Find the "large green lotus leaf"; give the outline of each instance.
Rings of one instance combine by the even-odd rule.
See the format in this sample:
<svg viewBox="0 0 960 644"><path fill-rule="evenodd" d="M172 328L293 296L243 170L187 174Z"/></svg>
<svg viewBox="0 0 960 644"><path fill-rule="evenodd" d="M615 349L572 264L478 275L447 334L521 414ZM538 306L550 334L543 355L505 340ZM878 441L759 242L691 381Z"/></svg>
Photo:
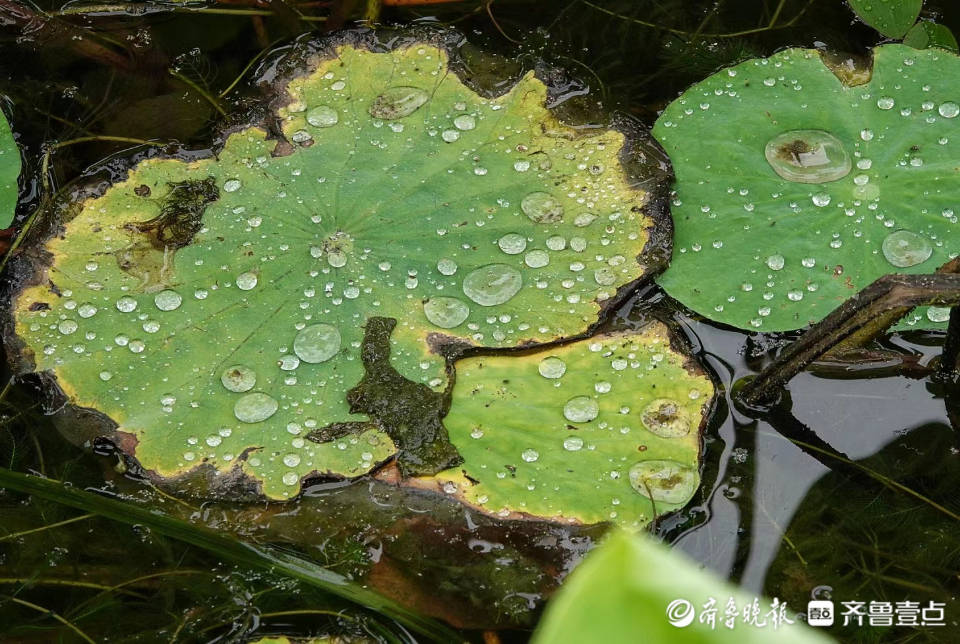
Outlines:
<svg viewBox="0 0 960 644"><path fill-rule="evenodd" d="M118 424L125 448L160 477L175 477L203 464L223 473L238 468L260 482L268 498L294 496L304 475L358 476L402 450L380 421L347 404L347 392L365 377L361 349L368 318L397 319L389 364L428 391L445 387L443 348L453 346L513 347L582 333L595 321L605 302L648 270L641 257L654 221L641 210L648 195L633 187L619 160L628 140L614 129L575 130L559 122L546 107L546 86L530 73L500 97L480 97L452 72L445 49L425 43L380 53L344 44L314 62L313 70L290 81L277 114L288 141L276 142L257 126L233 132L215 156L193 160L160 158L142 161L121 181L78 205L78 213L46 247L51 259L44 281L23 291L15 301L16 330L40 370L50 370L74 404L103 412Z"/></svg>
<svg viewBox="0 0 960 644"><path fill-rule="evenodd" d="M9 226L13 219L19 194L18 179L21 169L21 160L18 148L9 124L4 115L0 111L0 228L5 228Z"/></svg>
<svg viewBox="0 0 960 644"><path fill-rule="evenodd" d="M821 318L860 289L886 273L931 273L957 252L958 174L960 58L941 49L917 50L897 44L875 48L872 76L866 84L845 87L812 50L786 50L766 59L751 60L718 73L692 87L664 110L653 132L669 154L676 172L676 196L672 208L675 225L675 249L671 265L659 282L674 297L706 317L741 328L776 331L800 328ZM947 318L945 309L917 310L906 319L906 326L936 327Z"/></svg>
<svg viewBox="0 0 960 644"><path fill-rule="evenodd" d="M832 639L796 619L797 611L804 611L805 605L786 605L782 602L754 596L703 569L698 563L648 537L619 530L609 535L575 570L548 605L545 614L531 640L533 644L575 644L583 642L603 642L607 644L628 644L640 641L680 644L828 644Z"/></svg>
<svg viewBox="0 0 960 644"><path fill-rule="evenodd" d="M916 21L922 8L923 0L848 0L851 7L862 20L885 36L892 38L902 38L905 34Z"/></svg>
<svg viewBox="0 0 960 644"><path fill-rule="evenodd" d="M681 508L691 499L699 484L700 427L711 403L714 389L710 380L697 365L671 347L666 327L654 322L639 331L608 334L519 356L498 355L465 358L456 363L457 374L450 411L445 420L451 440L465 460L463 464L432 477L415 480L415 484L450 494L492 515L533 517L582 524L609 521L640 528L659 515Z"/></svg>

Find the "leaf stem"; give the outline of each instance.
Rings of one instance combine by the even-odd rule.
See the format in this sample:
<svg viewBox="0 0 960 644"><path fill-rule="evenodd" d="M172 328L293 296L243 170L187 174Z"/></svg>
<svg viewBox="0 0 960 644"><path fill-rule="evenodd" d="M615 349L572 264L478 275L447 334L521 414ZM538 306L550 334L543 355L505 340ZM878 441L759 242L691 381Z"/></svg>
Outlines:
<svg viewBox="0 0 960 644"><path fill-rule="evenodd" d="M88 636L80 629L75 625L54 611L25 600L10 596L6 596L7 600L31 609L48 615L65 626L70 629L85 641L91 644L96 644L96 642Z"/></svg>
<svg viewBox="0 0 960 644"><path fill-rule="evenodd" d="M92 518L97 515L89 513L54 523L27 530L7 534L0 537L0 542L7 541L20 537L41 532L50 529L56 528Z"/></svg>

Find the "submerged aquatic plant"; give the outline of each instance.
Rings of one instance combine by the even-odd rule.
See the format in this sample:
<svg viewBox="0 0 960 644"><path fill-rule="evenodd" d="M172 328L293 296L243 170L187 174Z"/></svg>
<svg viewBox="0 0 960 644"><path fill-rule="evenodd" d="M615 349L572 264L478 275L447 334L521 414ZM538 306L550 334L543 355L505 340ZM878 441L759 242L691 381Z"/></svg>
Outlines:
<svg viewBox="0 0 960 644"><path fill-rule="evenodd" d="M957 227L956 150L956 119L960 112L960 58L940 49L916 50L899 44L875 48L872 72L866 83L848 87L824 64L818 51L793 49L724 70L689 89L663 112L653 131L670 156L678 178L673 208L676 246L672 263L659 281L670 294L705 317L741 328L771 331L795 329L817 321L863 287L887 273L930 273L957 253L950 241ZM911 313L904 324L923 328L943 326L949 310L931 307Z"/></svg>
<svg viewBox="0 0 960 644"><path fill-rule="evenodd" d="M578 336L589 330L621 291L658 268L662 253L649 193L637 187L628 162L633 149L629 127L577 129L563 123L548 108L548 87L531 72L500 95L485 95L463 82L451 47L439 40L404 40L387 50L370 37L352 34L322 44L281 86L267 123L232 130L214 155L187 159L154 157L136 164L124 179L95 194L79 196L61 234L47 241L13 307L21 370L49 371L68 398L73 416L105 433L160 481L199 473L220 488L251 479L268 498L296 496L304 476L357 477L395 457L403 475L432 476L473 457L466 445L449 439L441 419L450 405L447 376L451 360L468 348L516 348ZM683 493L655 499L669 506L684 503L696 486L697 432L712 391L702 375L679 370L677 396L684 396L691 377L704 399L684 406ZM637 448L632 436L594 465L593 478L622 469L624 486ZM577 418L551 395L540 401L562 421L589 423L583 412ZM648 343L643 335L614 348L622 360L658 366L632 354L629 342ZM656 378L623 380L624 392L640 390ZM503 358L506 372L523 369L529 358ZM502 422L504 410L492 405L486 426ZM651 449L645 460L671 458L672 450ZM521 510L522 499L502 502L493 509ZM565 434L560 425L555 443L558 451ZM275 122L283 137L267 134ZM590 365L598 375L610 366Z"/></svg>

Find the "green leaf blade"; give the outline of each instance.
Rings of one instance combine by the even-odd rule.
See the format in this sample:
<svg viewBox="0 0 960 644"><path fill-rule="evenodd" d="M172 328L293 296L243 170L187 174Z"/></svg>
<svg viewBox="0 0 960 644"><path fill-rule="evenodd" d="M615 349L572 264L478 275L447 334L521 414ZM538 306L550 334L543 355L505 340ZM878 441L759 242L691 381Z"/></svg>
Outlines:
<svg viewBox="0 0 960 644"><path fill-rule="evenodd" d="M848 0L853 11L867 24L889 38L902 38L916 21L922 8L923 0Z"/></svg>
<svg viewBox="0 0 960 644"><path fill-rule="evenodd" d="M19 197L19 187L18 182L21 171L21 159L19 149L16 143L13 132L5 115L0 111L0 229L9 227L13 220Z"/></svg>

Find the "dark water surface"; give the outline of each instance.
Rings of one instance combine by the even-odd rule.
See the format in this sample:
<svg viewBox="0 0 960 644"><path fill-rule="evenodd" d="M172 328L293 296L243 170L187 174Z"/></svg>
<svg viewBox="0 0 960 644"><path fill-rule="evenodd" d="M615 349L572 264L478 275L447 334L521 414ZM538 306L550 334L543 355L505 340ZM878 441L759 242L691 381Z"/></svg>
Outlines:
<svg viewBox="0 0 960 644"><path fill-rule="evenodd" d="M820 369L799 375L790 385L793 417L762 423L733 411L726 394L705 432L704 487L686 510L661 522L657 533L703 564L754 593L784 598L793 611L802 611L815 588L829 585L836 600L946 602L946 626L920 629L863 626L833 629L842 642L960 642L960 441L946 410L957 406L957 392L930 380L888 372L839 373ZM0 1L0 90L27 160L20 223L38 206L42 185L40 159L53 143L82 140L50 151L51 190L66 188L102 159L139 147L98 137L175 140L193 149L205 149L224 118L246 114L258 93L255 81L271 53L305 31L355 25L365 10L364 2L234 2L217 5L236 14L177 11L144 3L104 3L92 11L77 3ZM236 507L224 502L175 501L152 489L104 443L83 451L66 444L42 413L43 394L27 381L4 390L0 421L0 465L90 486L253 541L282 545L467 630L464 636L480 642L483 629L500 628L502 641L524 641L550 591L603 531L601 527L570 529L480 517L456 504L368 480L310 485L299 503ZM159 535L145 527L89 517L57 504L0 491L0 642L84 641L79 631L98 641L245 641L270 634L301 636L346 633L390 642L417 639L391 620L352 607L303 585L234 566L214 554ZM790 46L816 47L856 57L882 40L837 0L595 0L498 0L383 9L382 23L447 23L463 31L472 45L497 55L492 63L502 75L548 60L579 78L568 94L584 94L651 126L659 110L690 84L729 64ZM739 332L698 319L651 286L624 304L609 324L636 327L651 317L672 321L727 393L734 382L761 369L789 337ZM882 348L901 350L925 364L939 355L943 335L915 332L883 339ZM960 34L960 10L950 0L926 2L925 14Z"/></svg>

